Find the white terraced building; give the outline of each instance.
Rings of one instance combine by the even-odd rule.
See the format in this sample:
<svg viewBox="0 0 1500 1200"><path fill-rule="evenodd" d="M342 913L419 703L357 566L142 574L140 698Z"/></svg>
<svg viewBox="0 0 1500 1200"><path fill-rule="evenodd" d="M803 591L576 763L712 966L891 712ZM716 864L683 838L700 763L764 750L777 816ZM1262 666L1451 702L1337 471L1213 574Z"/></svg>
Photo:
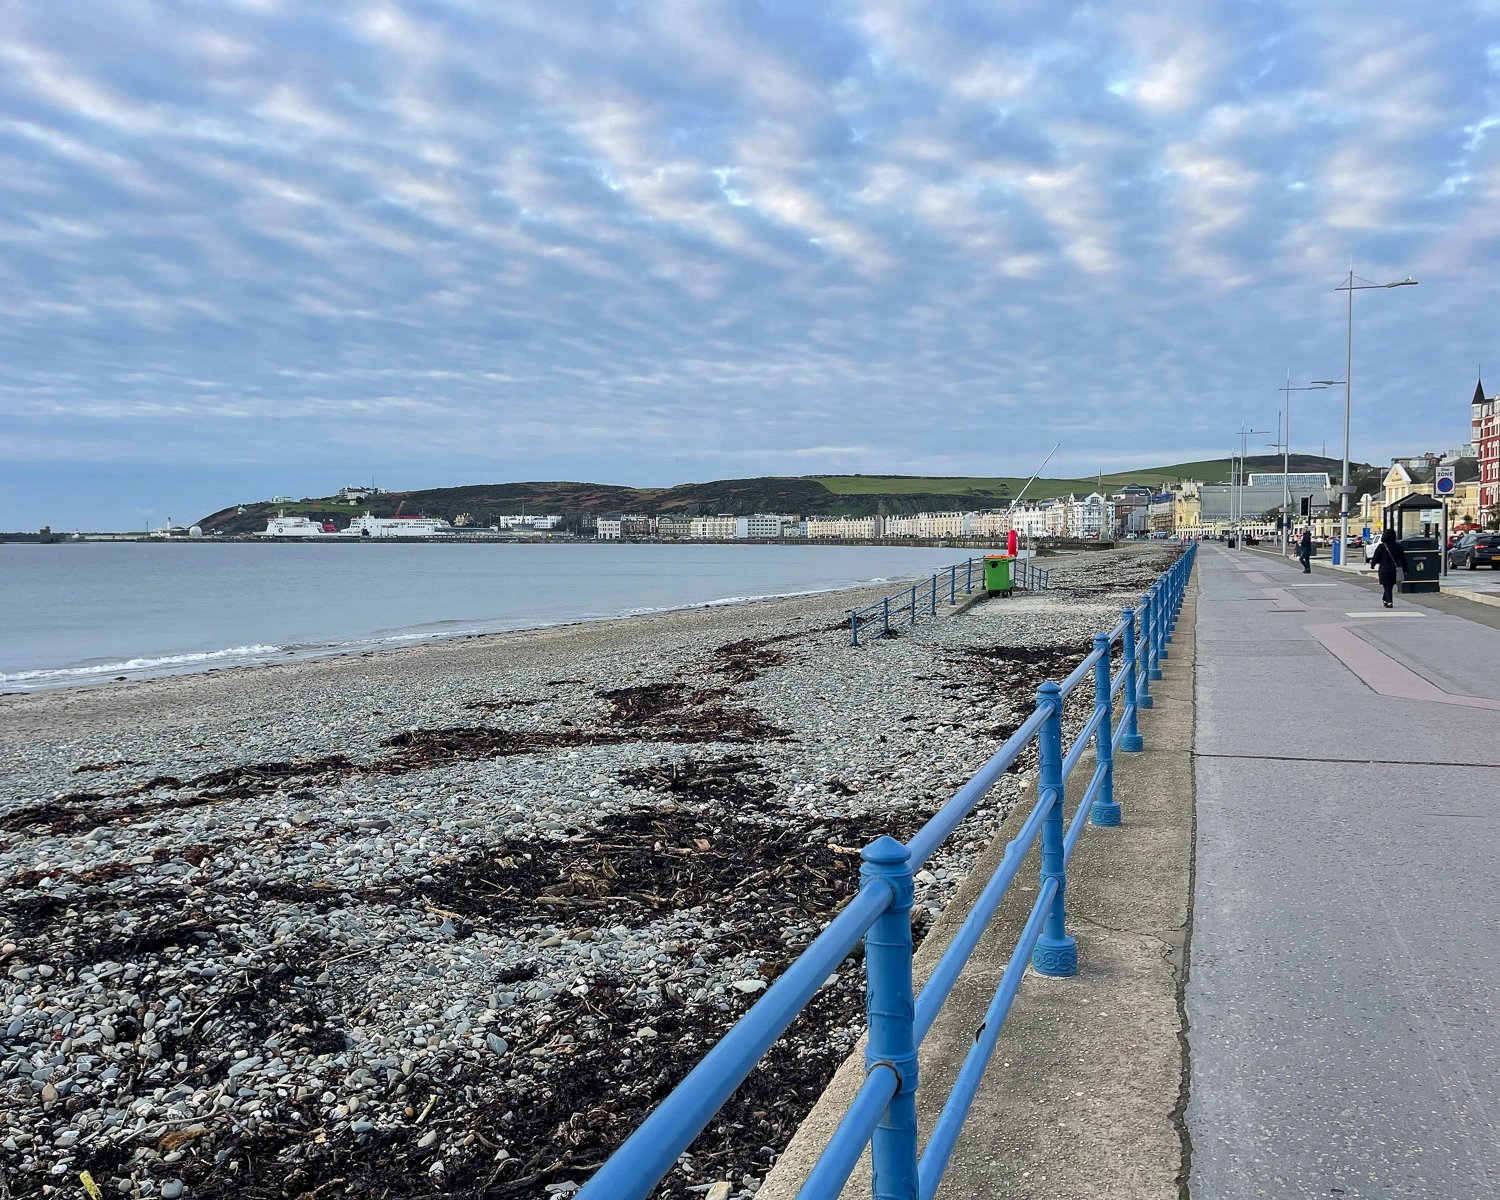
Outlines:
<svg viewBox="0 0 1500 1200"><path fill-rule="evenodd" d="M955 538L964 536L965 514L960 512L920 513L912 516L886 517L883 524L884 530L882 536L896 538L917 538L926 539Z"/></svg>
<svg viewBox="0 0 1500 1200"><path fill-rule="evenodd" d="M812 539L867 540L882 536L883 522L878 515L860 518L843 517L831 518L809 518L807 522L807 538Z"/></svg>
<svg viewBox="0 0 1500 1200"><path fill-rule="evenodd" d="M738 529L737 518L731 515L712 516L692 518L690 524L690 537L694 539L717 540L730 540L736 538Z"/></svg>

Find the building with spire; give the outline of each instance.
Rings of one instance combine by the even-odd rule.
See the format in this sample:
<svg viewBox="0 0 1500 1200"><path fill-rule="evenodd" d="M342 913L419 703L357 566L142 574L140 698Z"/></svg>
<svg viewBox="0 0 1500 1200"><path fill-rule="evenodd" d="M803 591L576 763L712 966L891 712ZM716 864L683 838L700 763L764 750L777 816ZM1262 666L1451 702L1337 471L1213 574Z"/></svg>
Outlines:
<svg viewBox="0 0 1500 1200"><path fill-rule="evenodd" d="M1500 395L1486 398L1481 380L1477 381L1471 404L1472 414L1472 430L1471 439L1478 461L1479 506L1482 521L1486 523L1500 516L1500 410Z"/></svg>

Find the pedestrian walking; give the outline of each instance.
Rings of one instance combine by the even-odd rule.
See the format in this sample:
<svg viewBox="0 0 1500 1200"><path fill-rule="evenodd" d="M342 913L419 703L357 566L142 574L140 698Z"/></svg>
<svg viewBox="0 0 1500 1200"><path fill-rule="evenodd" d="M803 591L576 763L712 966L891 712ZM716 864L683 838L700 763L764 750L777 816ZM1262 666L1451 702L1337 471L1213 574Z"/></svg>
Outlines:
<svg viewBox="0 0 1500 1200"><path fill-rule="evenodd" d="M1385 608L1393 608L1393 588L1398 578L1398 571L1406 570L1406 562L1403 551L1397 541L1394 529L1387 528L1382 534L1381 539L1369 561L1369 568L1378 570L1378 578L1383 587L1383 604Z"/></svg>
<svg viewBox="0 0 1500 1200"><path fill-rule="evenodd" d="M1310 528L1304 528L1298 544L1298 557L1302 565L1304 573L1311 573L1310 564L1313 549Z"/></svg>

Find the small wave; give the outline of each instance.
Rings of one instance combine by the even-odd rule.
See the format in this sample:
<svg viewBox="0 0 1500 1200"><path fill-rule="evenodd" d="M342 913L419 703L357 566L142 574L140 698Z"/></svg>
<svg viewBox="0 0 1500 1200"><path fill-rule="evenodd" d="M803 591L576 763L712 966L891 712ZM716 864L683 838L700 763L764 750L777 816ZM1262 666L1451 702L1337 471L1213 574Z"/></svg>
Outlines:
<svg viewBox="0 0 1500 1200"><path fill-rule="evenodd" d="M0 674L0 683L34 684L44 682L82 681L102 675L144 671L161 671L176 667L188 667L198 664L228 659L249 659L280 653L283 648L273 645L252 645L213 651L124 660L116 662L69 668L42 669Z"/></svg>

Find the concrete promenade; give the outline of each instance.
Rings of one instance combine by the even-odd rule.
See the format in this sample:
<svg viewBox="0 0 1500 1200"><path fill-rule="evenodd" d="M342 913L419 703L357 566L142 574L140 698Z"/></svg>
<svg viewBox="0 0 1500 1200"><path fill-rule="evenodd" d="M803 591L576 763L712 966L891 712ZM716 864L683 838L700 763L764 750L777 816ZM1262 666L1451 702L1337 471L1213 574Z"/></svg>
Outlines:
<svg viewBox="0 0 1500 1200"><path fill-rule="evenodd" d="M1332 572L1304 573L1269 556L1204 544L1198 566L1196 725L1197 857L1186 1008L1190 1054L1190 1194L1197 1200L1249 1197L1462 1198L1500 1195L1500 721L1500 630L1452 611L1402 601L1388 614L1368 588ZM1444 598L1446 609L1466 606L1491 618L1493 607Z"/></svg>

